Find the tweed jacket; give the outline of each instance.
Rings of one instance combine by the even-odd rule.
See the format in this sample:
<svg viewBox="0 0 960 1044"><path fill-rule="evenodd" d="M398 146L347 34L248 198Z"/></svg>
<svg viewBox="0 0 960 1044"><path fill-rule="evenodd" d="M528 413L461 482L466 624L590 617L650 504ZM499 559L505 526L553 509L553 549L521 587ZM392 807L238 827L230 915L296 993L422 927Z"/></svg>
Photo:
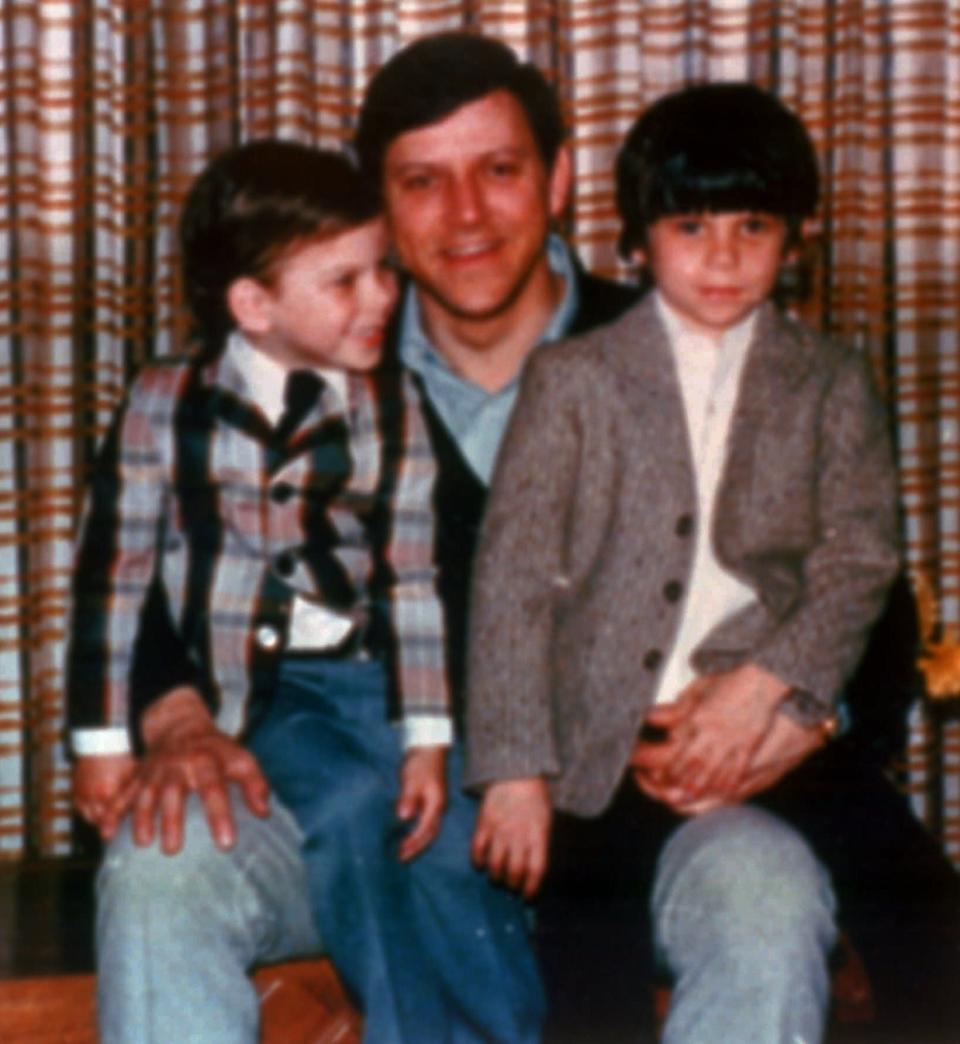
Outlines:
<svg viewBox="0 0 960 1044"><path fill-rule="evenodd" d="M467 783L478 785L498 779L546 776L557 807L586 816L602 811L622 776L677 629L693 555L698 506L682 401L667 335L650 296L609 327L541 350L532 359L499 457L475 566L467 702ZM733 417L711 536L719 561L756 592L757 601L713 630L695 651L692 662L699 672L719 671L751 660L809 695L815 713L826 714L856 662L898 567L896 483L884 418L865 360L763 305L758 316Z"/></svg>
<svg viewBox="0 0 960 1044"><path fill-rule="evenodd" d="M328 386L301 423L284 458L272 465L267 454L273 430L253 403L243 375L227 352L214 361L168 360L147 367L133 384L100 453L83 522L74 581L67 693L72 728L132 725L131 668L136 639L153 578L158 577L175 631L221 728L234 735L242 731L255 686L268 686L285 643L293 595L321 601L319 545L322 531L358 595L354 614L368 635L375 630L402 699L402 715L445 715L450 708L443 656L444 633L433 562L434 524L431 500L436 469L412 383L393 366L364 376L348 375L346 416L338 397ZM332 472L323 434L330 424L346 423L350 471L329 503L324 499Z"/></svg>

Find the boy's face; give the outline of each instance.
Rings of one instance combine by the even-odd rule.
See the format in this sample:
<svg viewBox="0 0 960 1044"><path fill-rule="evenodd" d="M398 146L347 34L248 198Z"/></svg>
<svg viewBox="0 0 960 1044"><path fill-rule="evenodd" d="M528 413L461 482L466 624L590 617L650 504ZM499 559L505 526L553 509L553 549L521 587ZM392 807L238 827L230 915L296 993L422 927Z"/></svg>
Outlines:
<svg viewBox="0 0 960 1044"><path fill-rule="evenodd" d="M384 192L395 248L422 293L426 307L458 319L481 320L495 317L523 299L523 292L536 268L547 265L543 246L551 221L565 206L568 184L568 161L562 151L551 172L546 169L523 107L509 91L499 90L464 105L439 122L401 134L388 146L384 166Z"/></svg>
<svg viewBox="0 0 960 1044"><path fill-rule="evenodd" d="M288 368L323 366L362 372L371 369L380 359L386 324L397 299L395 275L386 267L388 240L384 219L380 218L332 237L295 246L277 262L272 280L267 284L248 279L237 281L243 285L238 321L241 328L256 346Z"/></svg>
<svg viewBox="0 0 960 1044"><path fill-rule="evenodd" d="M742 320L772 292L785 256L787 226L783 219L771 213L745 212L708 212L671 215L660 218L649 227L646 248L635 253L634 258L647 266L654 282L668 305L692 328L711 337L717 337Z"/></svg>

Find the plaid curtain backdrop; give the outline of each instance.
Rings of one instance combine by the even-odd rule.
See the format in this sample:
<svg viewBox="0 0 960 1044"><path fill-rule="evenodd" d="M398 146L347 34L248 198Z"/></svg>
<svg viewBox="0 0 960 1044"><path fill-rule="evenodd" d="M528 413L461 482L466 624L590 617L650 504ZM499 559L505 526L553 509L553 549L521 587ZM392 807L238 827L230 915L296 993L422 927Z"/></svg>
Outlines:
<svg viewBox="0 0 960 1044"><path fill-rule="evenodd" d="M0 581L0 858L65 852L70 845L68 767L61 747L64 626L73 532L89 457L129 376L145 359L177 349L184 337L173 232L178 206L192 177L213 153L232 142L270 134L331 146L347 141L368 77L393 50L428 31L469 26L501 37L540 66L558 86L571 126L577 181L568 230L586 262L601 272L619 274L611 170L618 141L643 104L689 81L749 79L773 89L806 120L820 150L825 178L821 267L807 317L870 351L896 423L910 564L933 582L947 626L960 624L960 360L957 348L960 301L960 4L946 0L438 0L0 0ZM946 804L948 841L960 856L960 730L949 723L932 760L924 720L914 726L909 784L923 815L930 799Z"/></svg>

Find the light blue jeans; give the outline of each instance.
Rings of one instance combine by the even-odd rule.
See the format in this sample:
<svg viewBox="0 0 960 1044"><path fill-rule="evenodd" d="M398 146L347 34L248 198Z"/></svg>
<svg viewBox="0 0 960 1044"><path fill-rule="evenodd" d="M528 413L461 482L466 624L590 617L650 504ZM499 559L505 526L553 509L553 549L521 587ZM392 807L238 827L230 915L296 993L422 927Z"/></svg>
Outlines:
<svg viewBox="0 0 960 1044"><path fill-rule="evenodd" d="M227 853L214 846L198 797L188 802L183 850L175 856L164 855L156 844L144 848L134 844L126 823L107 849L98 879L97 944L99 1029L101 1044L253 1044L258 1036L259 1000L246 972L254 963L321 951L321 944L311 916L299 830L290 813L276 802L266 820L252 815L235 792L233 804L238 830L237 845Z"/></svg>
<svg viewBox="0 0 960 1044"><path fill-rule="evenodd" d="M320 950L317 922L322 923L325 948L365 1012L365 1040L373 1044L534 1044L538 1039L544 1003L522 903L471 867L468 851L476 804L459 790L459 755L451 753L448 806L439 838L410 865L396 861L396 844L403 830L393 812L401 753L396 730L384 720L384 676L377 665L291 659L284 665L275 702L249 743L275 790L274 811L263 821L246 811L237 797L238 843L228 854L213 846L198 800L189 803L184 850L173 858L135 845L125 828L108 848L98 883L98 985L101 1044L255 1044L259 1005L246 973L252 964Z"/></svg>
<svg viewBox="0 0 960 1044"><path fill-rule="evenodd" d="M752 806L723 809L689 820L673 834L660 855L652 898L653 930L657 956L675 979L670 1008L663 1034L663 1044L817 1044L822 1041L829 999L828 957L835 941L834 898L828 875L799 834L774 815Z"/></svg>

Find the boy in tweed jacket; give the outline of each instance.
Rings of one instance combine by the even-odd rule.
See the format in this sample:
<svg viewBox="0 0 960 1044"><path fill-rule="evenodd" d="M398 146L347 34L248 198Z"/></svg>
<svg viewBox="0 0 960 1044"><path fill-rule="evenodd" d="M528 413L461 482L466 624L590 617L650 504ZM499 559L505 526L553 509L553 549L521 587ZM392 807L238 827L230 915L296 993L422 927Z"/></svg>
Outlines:
<svg viewBox="0 0 960 1044"><path fill-rule="evenodd" d="M77 808L111 842L101 875L98 932L102 1040L255 1040L257 1004L244 974L251 963L317 947L316 933L298 904L304 872L315 923L334 962L364 1011L366 1039L399 1044L425 1039L534 1041L542 1002L520 906L470 866L468 846L476 808L460 789L447 689L442 615L435 587L432 454L411 381L396 365L380 364L385 328L397 295L378 200L344 158L290 143L263 141L230 150L212 163L191 189L181 226L185 285L203 350L145 367L118 412L98 460L78 551L68 676ZM161 597L194 671L194 688L157 694L145 708L129 677L142 616L150 597ZM205 960L209 981L178 949L180 918L197 916L189 896L218 911ZM137 923L170 924L162 940L151 934L152 960L170 967L162 996L145 996ZM182 836L184 793L199 792L219 852L194 815ZM243 794L241 803L204 778L215 760ZM236 987L220 1011L205 1002L226 975ZM196 737L188 757L164 756L185 734ZM160 849L154 846L154 808L160 808ZM267 909L248 926L238 910Z"/></svg>
<svg viewBox="0 0 960 1044"><path fill-rule="evenodd" d="M836 730L835 700L859 656L898 567L896 484L884 418L866 360L785 317L769 300L818 200L815 152L800 122L771 96L747 84L692 87L655 104L634 124L616 168L624 253L644 267L654 289L624 318L581 339L550 347L531 361L498 462L475 571L468 695L468 782L486 791L473 844L475 859L494 876L531 895L544 883L538 920L550 998L562 1040L605 1039L598 1029L616 1004L594 1004L594 1025L577 1026L571 953L587 966L598 909L608 917L597 931L616 955L623 995L643 996L645 937L676 982L663 1039L670 1043L820 1041L828 1002L827 960L836 935L830 877L800 828L746 799L770 789Z"/></svg>

